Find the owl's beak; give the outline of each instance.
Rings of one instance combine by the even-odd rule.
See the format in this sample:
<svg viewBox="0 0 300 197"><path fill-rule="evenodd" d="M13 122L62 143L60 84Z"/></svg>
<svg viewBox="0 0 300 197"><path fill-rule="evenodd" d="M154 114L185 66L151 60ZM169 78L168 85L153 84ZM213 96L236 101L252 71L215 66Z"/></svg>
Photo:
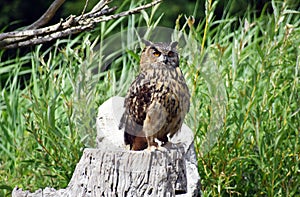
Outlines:
<svg viewBox="0 0 300 197"><path fill-rule="evenodd" d="M167 62L168 64L168 56L166 55L161 55L158 59L159 62L162 62L166 64Z"/></svg>
<svg viewBox="0 0 300 197"><path fill-rule="evenodd" d="M166 64L168 62L168 58L165 54L163 57L163 62Z"/></svg>

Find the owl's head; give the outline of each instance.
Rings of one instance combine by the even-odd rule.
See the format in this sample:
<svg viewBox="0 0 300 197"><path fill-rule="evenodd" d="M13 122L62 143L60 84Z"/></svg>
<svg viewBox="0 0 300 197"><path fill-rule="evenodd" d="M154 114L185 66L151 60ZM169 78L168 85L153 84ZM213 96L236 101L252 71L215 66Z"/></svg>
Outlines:
<svg viewBox="0 0 300 197"><path fill-rule="evenodd" d="M166 43L153 43L149 41L143 40L146 46L142 52L141 57L140 63L141 65L141 69L147 69L147 67L159 67L163 66L178 67L179 63L179 59L178 54L176 50L176 45L177 47L178 42L171 42L170 44Z"/></svg>

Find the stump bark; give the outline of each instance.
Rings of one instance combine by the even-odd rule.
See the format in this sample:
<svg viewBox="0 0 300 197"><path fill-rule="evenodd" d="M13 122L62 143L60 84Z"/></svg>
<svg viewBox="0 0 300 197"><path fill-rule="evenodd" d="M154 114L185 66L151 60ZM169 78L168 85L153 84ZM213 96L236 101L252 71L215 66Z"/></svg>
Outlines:
<svg viewBox="0 0 300 197"><path fill-rule="evenodd" d="M85 149L81 158L66 189L57 190L50 188L40 189L33 193L20 189L16 187L13 191L12 196L17 197L25 196L29 197L46 196L89 196L93 197L104 196L130 196L178 196L182 197L189 196L200 196L200 178L197 169L197 164L193 141L193 133L185 124L179 133L171 139L171 143L158 150L152 151L129 151L124 144L123 139L123 131L118 130L118 124L124 110L123 107L124 98L120 97L113 97L100 106L97 119L97 148L89 148Z"/></svg>

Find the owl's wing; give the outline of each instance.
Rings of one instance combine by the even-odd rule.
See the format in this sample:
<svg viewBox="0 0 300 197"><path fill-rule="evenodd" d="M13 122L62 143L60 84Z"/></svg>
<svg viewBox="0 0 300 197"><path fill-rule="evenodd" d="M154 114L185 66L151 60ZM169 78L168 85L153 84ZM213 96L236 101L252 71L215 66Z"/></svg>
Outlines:
<svg viewBox="0 0 300 197"><path fill-rule="evenodd" d="M137 150L144 149L147 144L145 139L145 135L143 132L143 123L146 116L146 109L150 102L151 92L149 88L149 81L145 80L145 75L139 74L135 80L131 85L128 93L125 99L124 103L125 111L121 119L120 123L119 128L124 128L124 140L126 145L130 145L131 149Z"/></svg>

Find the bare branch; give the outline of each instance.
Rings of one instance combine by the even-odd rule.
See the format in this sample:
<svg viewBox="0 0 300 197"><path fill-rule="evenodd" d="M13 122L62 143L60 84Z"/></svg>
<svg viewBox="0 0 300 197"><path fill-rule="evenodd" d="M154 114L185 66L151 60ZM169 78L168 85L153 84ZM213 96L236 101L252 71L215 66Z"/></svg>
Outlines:
<svg viewBox="0 0 300 197"><path fill-rule="evenodd" d="M106 1L101 1L96 4L90 12L90 13L94 13L99 11L100 10L106 5L112 1L110 0L104 0Z"/></svg>
<svg viewBox="0 0 300 197"><path fill-rule="evenodd" d="M36 29L48 23L53 17L56 12L59 8L65 1L66 0L55 0L50 6L48 9L39 19L29 26L24 29Z"/></svg>
<svg viewBox="0 0 300 197"><path fill-rule="evenodd" d="M82 13L80 17L82 18L87 8L89 1L90 0L86 0L85 3L84 7L82 11Z"/></svg>
<svg viewBox="0 0 300 197"><path fill-rule="evenodd" d="M126 16L137 13L143 10L153 6L161 2L163 0L157 0L130 10L126 11L116 14L110 15L106 15L113 12L117 7L110 8L106 5L111 1L109 0L103 0L98 3L92 10L92 11L86 14L80 16L76 16L72 15L66 19L54 25L42 28L19 31L9 32L0 34L0 48L15 48L39 44L54 40L65 36L82 32L93 28L98 23Z"/></svg>
<svg viewBox="0 0 300 197"><path fill-rule="evenodd" d="M125 11L118 14L108 16L103 19L97 20L96 21L96 22L100 22L107 21L113 19L119 18L125 16L134 14L140 12L142 10L146 9L155 5L161 2L163 0L157 0L150 3L149 3L145 5L140 6L131 10Z"/></svg>

